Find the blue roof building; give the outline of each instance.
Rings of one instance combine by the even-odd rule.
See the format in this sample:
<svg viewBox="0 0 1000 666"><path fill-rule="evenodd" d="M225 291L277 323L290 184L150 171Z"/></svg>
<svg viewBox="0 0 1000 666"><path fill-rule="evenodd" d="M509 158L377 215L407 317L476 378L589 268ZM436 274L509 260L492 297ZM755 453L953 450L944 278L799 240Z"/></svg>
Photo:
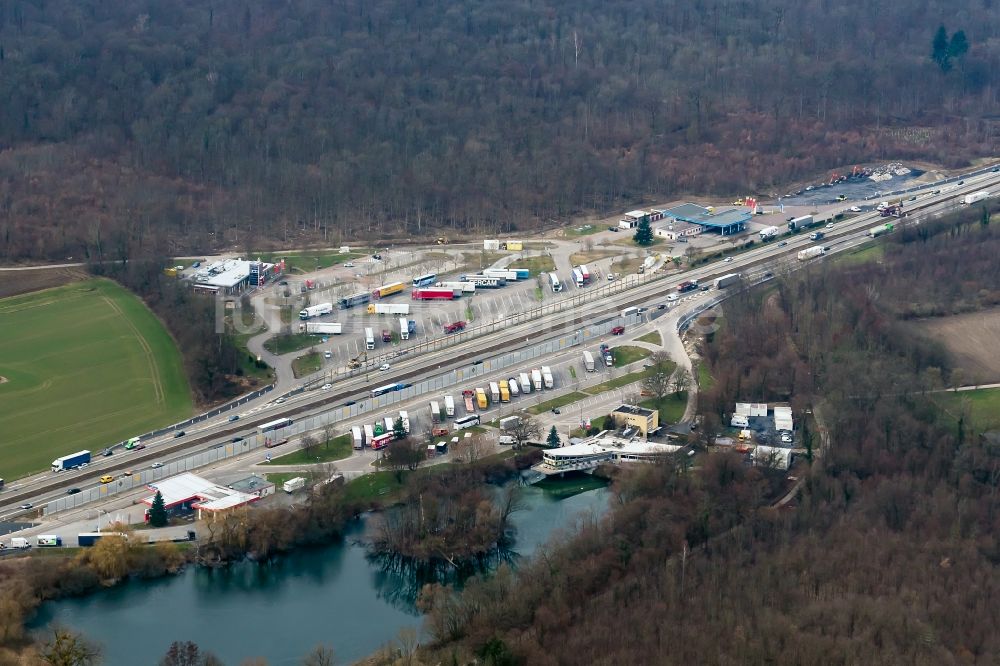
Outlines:
<svg viewBox="0 0 1000 666"><path fill-rule="evenodd" d="M663 211L664 218L680 222L685 222L698 225L707 231L716 232L723 236L732 235L744 231L752 217L749 212L735 209L726 210L718 213L714 213L703 207L692 203L685 203Z"/></svg>

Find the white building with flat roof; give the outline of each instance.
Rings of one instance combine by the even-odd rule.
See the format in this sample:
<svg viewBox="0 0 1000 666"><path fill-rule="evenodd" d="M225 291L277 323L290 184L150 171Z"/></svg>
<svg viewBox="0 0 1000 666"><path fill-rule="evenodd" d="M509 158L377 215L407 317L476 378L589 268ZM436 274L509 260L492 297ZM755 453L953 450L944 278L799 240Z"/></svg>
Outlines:
<svg viewBox="0 0 1000 666"><path fill-rule="evenodd" d="M196 511L200 520L206 513L211 514L245 505L260 499L259 495L245 492L225 487L191 473L181 473L146 485L155 494L141 500L150 507L157 491L162 495L166 509L170 511Z"/></svg>
<svg viewBox="0 0 1000 666"><path fill-rule="evenodd" d="M559 474L570 471L586 471L604 463L616 464L642 462L654 462L681 449L681 446L651 442L641 439L625 439L612 435L606 431L581 442L563 447L545 450L542 462L531 468L545 475Z"/></svg>

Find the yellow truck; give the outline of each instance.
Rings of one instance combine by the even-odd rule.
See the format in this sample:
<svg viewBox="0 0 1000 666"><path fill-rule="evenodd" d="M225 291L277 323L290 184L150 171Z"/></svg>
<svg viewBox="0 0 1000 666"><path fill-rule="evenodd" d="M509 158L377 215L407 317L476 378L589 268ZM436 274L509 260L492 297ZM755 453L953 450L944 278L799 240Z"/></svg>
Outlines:
<svg viewBox="0 0 1000 666"><path fill-rule="evenodd" d="M509 385L507 380L501 380L499 383L500 400L505 403L510 401L510 394Z"/></svg>
<svg viewBox="0 0 1000 666"><path fill-rule="evenodd" d="M477 387L476 390L476 398L478 407L481 411L488 407L488 402L486 393L484 389Z"/></svg>

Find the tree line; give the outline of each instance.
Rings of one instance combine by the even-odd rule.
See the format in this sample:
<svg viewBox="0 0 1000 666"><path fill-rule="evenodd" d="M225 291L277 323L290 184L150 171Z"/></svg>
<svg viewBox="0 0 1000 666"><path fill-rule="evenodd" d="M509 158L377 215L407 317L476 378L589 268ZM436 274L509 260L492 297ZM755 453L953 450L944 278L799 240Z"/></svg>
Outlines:
<svg viewBox="0 0 1000 666"><path fill-rule="evenodd" d="M99 258L115 245L131 256L356 240L512 232L548 225L581 211L608 211L645 198L667 199L689 192L765 193L817 172L885 158L931 160L952 168L995 152L999 17L987 4L902 1L879 5L849 0L830 7L813 2L709 0L697 6L648 0L481 3L470 0L359 0L231 3L71 0L0 2L0 256L5 260Z"/></svg>

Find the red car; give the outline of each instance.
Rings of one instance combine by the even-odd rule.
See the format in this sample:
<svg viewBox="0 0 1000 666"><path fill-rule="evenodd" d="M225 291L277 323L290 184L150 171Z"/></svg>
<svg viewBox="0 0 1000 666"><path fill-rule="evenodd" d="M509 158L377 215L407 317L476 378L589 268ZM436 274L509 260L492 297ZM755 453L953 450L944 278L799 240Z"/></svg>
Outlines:
<svg viewBox="0 0 1000 666"><path fill-rule="evenodd" d="M622 335L625 331L625 327L623 326L617 326L611 329L611 333L614 335Z"/></svg>
<svg viewBox="0 0 1000 666"><path fill-rule="evenodd" d="M447 334L463 331L466 325L465 321L458 321L447 325L444 328L444 332Z"/></svg>

